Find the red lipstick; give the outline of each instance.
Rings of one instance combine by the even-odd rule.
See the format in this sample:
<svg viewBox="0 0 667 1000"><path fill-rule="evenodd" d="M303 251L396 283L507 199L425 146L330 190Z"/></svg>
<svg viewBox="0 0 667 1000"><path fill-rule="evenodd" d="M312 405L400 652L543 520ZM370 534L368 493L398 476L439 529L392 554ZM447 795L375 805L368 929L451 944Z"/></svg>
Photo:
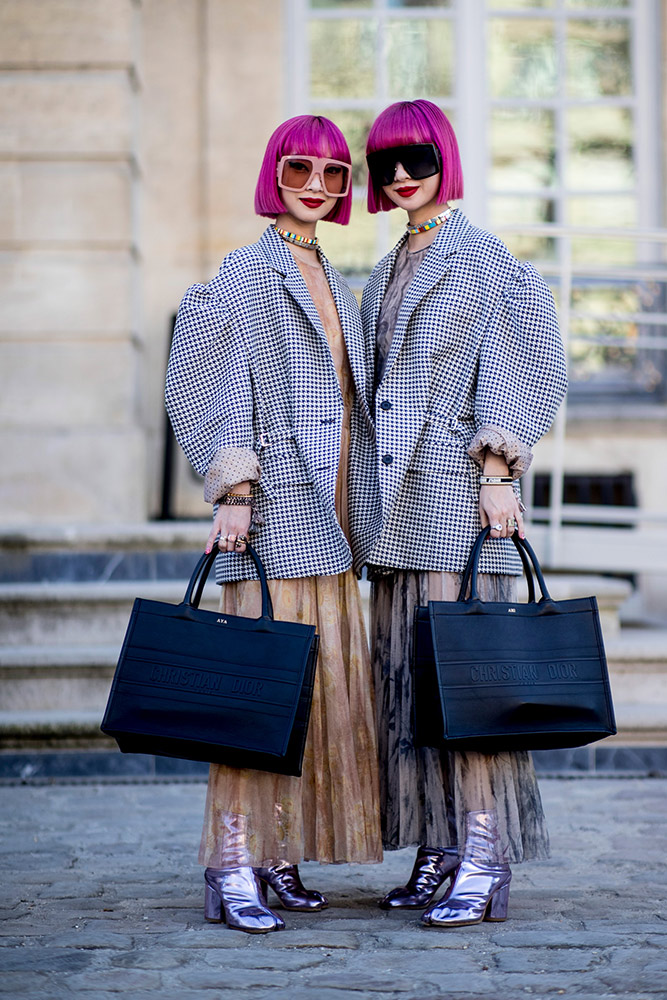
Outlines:
<svg viewBox="0 0 667 1000"><path fill-rule="evenodd" d="M301 202L307 207L313 209L320 207L324 203L324 199L304 198L300 198Z"/></svg>
<svg viewBox="0 0 667 1000"><path fill-rule="evenodd" d="M419 186L413 186L407 187L396 188L396 190L398 195L402 197L407 198L411 196L419 190Z"/></svg>

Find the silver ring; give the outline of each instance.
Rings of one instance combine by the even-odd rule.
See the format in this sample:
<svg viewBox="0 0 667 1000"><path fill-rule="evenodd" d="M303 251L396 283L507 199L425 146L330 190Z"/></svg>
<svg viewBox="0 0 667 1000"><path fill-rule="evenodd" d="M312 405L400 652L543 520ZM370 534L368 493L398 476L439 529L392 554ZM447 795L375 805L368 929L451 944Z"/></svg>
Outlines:
<svg viewBox="0 0 667 1000"><path fill-rule="evenodd" d="M502 531L503 527L503 525L499 523L499 524L492 525L492 530L501 531Z"/></svg>

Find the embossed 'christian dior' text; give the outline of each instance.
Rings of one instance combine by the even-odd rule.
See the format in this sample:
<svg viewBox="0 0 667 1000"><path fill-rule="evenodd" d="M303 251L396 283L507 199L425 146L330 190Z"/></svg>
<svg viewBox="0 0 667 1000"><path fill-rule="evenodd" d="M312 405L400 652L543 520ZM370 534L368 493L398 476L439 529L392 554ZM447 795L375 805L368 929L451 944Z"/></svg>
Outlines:
<svg viewBox="0 0 667 1000"><path fill-rule="evenodd" d="M225 688L229 693L243 695L247 697L260 697L264 686L264 682L247 678L232 678L230 683L230 678L209 672L159 665L155 665L150 675L150 681L175 687L180 687L196 691L219 691Z"/></svg>
<svg viewBox="0 0 667 1000"><path fill-rule="evenodd" d="M513 683L519 681L523 683L536 683L541 680L567 680L578 679L577 666L571 662L555 662L544 664L502 662L504 663L493 663L477 664L470 667L470 682L477 684Z"/></svg>
<svg viewBox="0 0 667 1000"><path fill-rule="evenodd" d="M219 691L223 678L219 675L209 673L202 671L196 671L173 667L167 667L160 665L155 665L150 676L150 680L155 682L192 689L199 691Z"/></svg>
<svg viewBox="0 0 667 1000"><path fill-rule="evenodd" d="M539 680L537 664L495 663L473 665L470 669L470 680L474 683L492 683L521 681L533 684Z"/></svg>
<svg viewBox="0 0 667 1000"><path fill-rule="evenodd" d="M237 678L232 682L231 692L234 693L244 694L253 697L259 697L265 684L260 681L249 679L241 679Z"/></svg>

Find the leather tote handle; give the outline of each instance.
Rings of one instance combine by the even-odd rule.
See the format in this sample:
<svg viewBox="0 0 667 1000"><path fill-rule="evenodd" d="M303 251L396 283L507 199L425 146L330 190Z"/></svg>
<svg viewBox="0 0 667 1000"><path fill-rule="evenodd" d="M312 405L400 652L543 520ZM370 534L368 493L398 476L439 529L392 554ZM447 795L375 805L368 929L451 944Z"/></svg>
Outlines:
<svg viewBox="0 0 667 1000"><path fill-rule="evenodd" d="M209 554L204 553L200 558L193 572L185 592L183 603L198 609L203 593L204 587L215 561L219 554L225 554L219 552L216 545ZM252 546L246 542L246 552L253 560L260 580L262 600L261 618L273 620L274 614L265 571L262 561Z"/></svg>
<svg viewBox="0 0 667 1000"><path fill-rule="evenodd" d="M482 545L488 536L491 529L487 526L480 533L474 543L463 574L459 596L458 600L464 601L473 568L479 558ZM523 547L518 547L518 551L522 562L526 578L528 589L528 602L531 603L535 602L535 590L533 577L529 560Z"/></svg>
<svg viewBox="0 0 667 1000"><path fill-rule="evenodd" d="M526 539L521 539L515 531L511 537L521 559L528 585L528 603L534 603L536 597L532 570L534 571L543 600L551 600L538 559L534 551ZM484 541L489 537L491 529L488 525L479 534L473 545L464 573L458 600L464 601L469 580L470 582L470 599L479 600L477 584L479 558Z"/></svg>

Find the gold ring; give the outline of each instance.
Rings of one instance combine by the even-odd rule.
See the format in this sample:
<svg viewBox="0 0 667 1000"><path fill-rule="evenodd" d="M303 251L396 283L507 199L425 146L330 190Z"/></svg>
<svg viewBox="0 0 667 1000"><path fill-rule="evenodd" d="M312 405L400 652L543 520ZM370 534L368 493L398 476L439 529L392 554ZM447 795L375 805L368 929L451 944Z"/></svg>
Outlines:
<svg viewBox="0 0 667 1000"><path fill-rule="evenodd" d="M245 543L248 541L247 537L243 534L239 534L237 540L243 543Z"/></svg>

